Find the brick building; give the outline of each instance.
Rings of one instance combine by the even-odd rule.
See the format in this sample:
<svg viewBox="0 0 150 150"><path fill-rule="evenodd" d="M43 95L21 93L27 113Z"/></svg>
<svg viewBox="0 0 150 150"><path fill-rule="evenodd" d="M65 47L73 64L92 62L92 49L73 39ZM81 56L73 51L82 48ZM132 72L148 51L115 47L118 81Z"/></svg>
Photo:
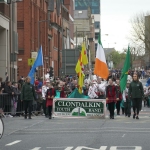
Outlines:
<svg viewBox="0 0 150 150"><path fill-rule="evenodd" d="M25 0L19 3L18 2L17 14L18 12L18 17L17 24L19 41L19 45L18 64L18 76L27 76L31 67L32 66L28 66L28 59L32 57L38 50L40 45L42 45L44 60L44 70L46 74L46 70L51 66L54 67L54 75L57 76L59 75L59 68L61 68L61 61L62 39L62 21L61 4L58 5L58 1L54 0L54 11L48 11L48 0ZM38 75L42 76L42 70L41 67L38 71ZM38 36L38 31L39 33L39 39ZM39 23L39 28L38 26Z"/></svg>

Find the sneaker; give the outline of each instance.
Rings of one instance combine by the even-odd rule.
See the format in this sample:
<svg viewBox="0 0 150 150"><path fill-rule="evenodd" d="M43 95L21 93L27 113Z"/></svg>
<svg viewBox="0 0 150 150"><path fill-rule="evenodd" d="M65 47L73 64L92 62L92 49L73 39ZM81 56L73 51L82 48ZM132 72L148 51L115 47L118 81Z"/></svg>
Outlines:
<svg viewBox="0 0 150 150"><path fill-rule="evenodd" d="M13 118L13 116L9 114L8 117Z"/></svg>
<svg viewBox="0 0 150 150"><path fill-rule="evenodd" d="M138 115L137 117L136 115L136 119L139 119Z"/></svg>
<svg viewBox="0 0 150 150"><path fill-rule="evenodd" d="M50 117L49 115L49 119L52 119L51 115Z"/></svg>

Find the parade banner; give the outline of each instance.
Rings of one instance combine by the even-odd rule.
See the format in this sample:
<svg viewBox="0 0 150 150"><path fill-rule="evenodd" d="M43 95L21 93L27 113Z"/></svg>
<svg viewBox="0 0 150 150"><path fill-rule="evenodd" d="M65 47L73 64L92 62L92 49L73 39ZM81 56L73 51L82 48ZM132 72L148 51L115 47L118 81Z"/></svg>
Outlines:
<svg viewBox="0 0 150 150"><path fill-rule="evenodd" d="M101 117L105 118L106 110L106 101L102 99L86 99L88 100L77 98L60 98L58 99L54 99L53 104L53 117L73 117L71 118L78 117L85 117L89 118L98 117L102 118Z"/></svg>

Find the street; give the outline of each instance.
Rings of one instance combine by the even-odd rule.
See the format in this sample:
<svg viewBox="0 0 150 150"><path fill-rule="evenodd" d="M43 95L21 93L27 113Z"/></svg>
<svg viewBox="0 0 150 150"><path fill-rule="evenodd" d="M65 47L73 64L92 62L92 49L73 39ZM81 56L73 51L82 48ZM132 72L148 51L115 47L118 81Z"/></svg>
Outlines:
<svg viewBox="0 0 150 150"><path fill-rule="evenodd" d="M150 111L148 108L144 108L145 111L141 111L140 120L133 120L132 117L128 118L123 116L119 116L112 120L107 117L106 119L63 119L55 118L51 120L41 116L35 117L31 120L25 120L21 117L17 118L4 118L5 130L4 136L0 141L0 149L3 150L45 150L49 149L54 150L86 150L90 149L101 150L126 150L130 149L131 150L135 149L140 150L149 150L150 128ZM114 146L119 146L118 148Z"/></svg>
<svg viewBox="0 0 150 150"><path fill-rule="evenodd" d="M42 117L35 117L31 120L25 120L22 118L8 118L4 119L5 127L5 133L3 137L0 142L0 149L3 150L44 150L48 149L55 150L85 150L92 149L109 150L109 149L113 150L117 149L113 146L120 146L120 149L125 149L149 150L150 128L150 122L149 118L150 114L149 112L142 112L142 115L140 116L140 120L134 120L131 118L126 118L123 116L117 117L113 120L107 119L74 119L56 119L50 120L46 118ZM84 148L80 148L81 145ZM121 146L126 146L124 148Z"/></svg>
<svg viewBox="0 0 150 150"><path fill-rule="evenodd" d="M33 116L31 120L26 120L22 117L6 118L2 119L4 120L5 129L3 138L0 141L0 150L49 150L47 149L54 150L149 150L150 128L150 108L142 107L142 110L139 115L140 119L138 120L132 118L132 116L129 118L122 115L116 116L114 120L110 120L107 112L106 119L81 119L75 118L77 119L67 118L69 119L61 118L54 118L51 120L42 116ZM144 79L142 82L144 86L146 81Z"/></svg>

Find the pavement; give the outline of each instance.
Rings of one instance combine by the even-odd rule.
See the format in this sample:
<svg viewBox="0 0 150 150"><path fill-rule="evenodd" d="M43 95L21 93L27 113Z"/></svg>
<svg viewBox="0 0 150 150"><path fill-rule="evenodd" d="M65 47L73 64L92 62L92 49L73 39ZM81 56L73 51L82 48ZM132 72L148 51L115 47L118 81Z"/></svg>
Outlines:
<svg viewBox="0 0 150 150"><path fill-rule="evenodd" d="M68 118L69 119L61 118L55 118L50 120L42 116L34 116L32 120L26 120L22 117L7 118L3 118L5 127L4 135L0 141L0 150L150 150L150 108L143 107L139 115L140 119L138 120L134 119L131 117L129 118L122 115L116 116L114 120L108 118L108 114L105 119L89 119L81 118L83 119L75 118L76 119Z"/></svg>

